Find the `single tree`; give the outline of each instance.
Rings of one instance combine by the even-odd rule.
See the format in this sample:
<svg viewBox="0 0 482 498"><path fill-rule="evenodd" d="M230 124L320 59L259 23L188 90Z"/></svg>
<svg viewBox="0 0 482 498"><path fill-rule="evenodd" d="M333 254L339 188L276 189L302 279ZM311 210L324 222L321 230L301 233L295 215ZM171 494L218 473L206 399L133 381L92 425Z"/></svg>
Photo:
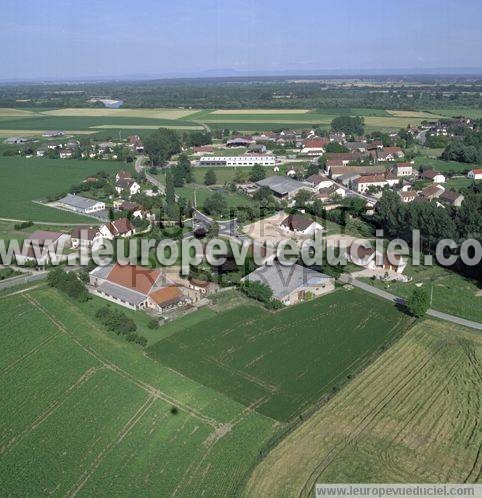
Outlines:
<svg viewBox="0 0 482 498"><path fill-rule="evenodd" d="M214 185L217 181L216 175L214 171L215 170L209 169L206 173L204 179L205 186L206 185Z"/></svg>
<svg viewBox="0 0 482 498"><path fill-rule="evenodd" d="M415 287L410 296L407 300L406 305L408 309L412 315L419 318L424 316L429 308L430 304L430 299L428 294L424 288L420 287Z"/></svg>

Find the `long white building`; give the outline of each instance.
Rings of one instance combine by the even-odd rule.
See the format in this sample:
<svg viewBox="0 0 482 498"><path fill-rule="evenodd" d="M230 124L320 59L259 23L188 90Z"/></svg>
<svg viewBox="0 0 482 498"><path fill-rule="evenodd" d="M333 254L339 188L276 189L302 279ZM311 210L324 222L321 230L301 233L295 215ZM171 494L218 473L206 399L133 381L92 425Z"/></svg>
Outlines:
<svg viewBox="0 0 482 498"><path fill-rule="evenodd" d="M271 155L244 155L240 156L202 156L199 160L198 166L212 166L241 167L246 167L253 166L256 164L263 166L275 166L276 162L276 157Z"/></svg>

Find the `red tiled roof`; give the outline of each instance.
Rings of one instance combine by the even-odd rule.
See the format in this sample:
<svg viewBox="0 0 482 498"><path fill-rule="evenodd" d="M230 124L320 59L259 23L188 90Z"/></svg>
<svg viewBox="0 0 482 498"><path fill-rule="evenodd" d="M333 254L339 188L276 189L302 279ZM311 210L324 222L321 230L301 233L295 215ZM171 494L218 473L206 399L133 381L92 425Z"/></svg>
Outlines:
<svg viewBox="0 0 482 498"><path fill-rule="evenodd" d="M313 220L300 215L291 214L281 222L281 226L283 226L291 230L306 230L313 222Z"/></svg>
<svg viewBox="0 0 482 498"><path fill-rule="evenodd" d="M123 266L118 263L116 263L107 276L106 280L116 284L147 295L151 290L154 285L159 278L161 274L160 270L151 269L129 264Z"/></svg>
<svg viewBox="0 0 482 498"><path fill-rule="evenodd" d="M178 287L174 285L169 286L163 287L152 292L149 296L155 303L161 306L165 306L176 303L180 301L185 297Z"/></svg>
<svg viewBox="0 0 482 498"><path fill-rule="evenodd" d="M109 230L114 236L118 235L122 235L134 230L134 228L130 221L126 218L121 218L110 222L107 226Z"/></svg>
<svg viewBox="0 0 482 498"><path fill-rule="evenodd" d="M355 182L360 183L374 183L385 182L385 176L383 175L365 175L355 180Z"/></svg>
<svg viewBox="0 0 482 498"><path fill-rule="evenodd" d="M324 148L329 142L329 140L325 138L318 138L314 139L311 139L305 140L304 144L302 145L306 148Z"/></svg>

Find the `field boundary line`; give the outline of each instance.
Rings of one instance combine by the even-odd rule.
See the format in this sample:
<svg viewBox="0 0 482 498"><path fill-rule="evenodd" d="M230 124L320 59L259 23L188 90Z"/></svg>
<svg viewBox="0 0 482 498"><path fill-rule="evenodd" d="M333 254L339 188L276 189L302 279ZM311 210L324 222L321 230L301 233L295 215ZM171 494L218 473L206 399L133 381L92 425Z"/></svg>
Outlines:
<svg viewBox="0 0 482 498"><path fill-rule="evenodd" d="M21 439L34 430L35 430L57 410L61 406L62 406L72 392L74 388L78 387L88 380L91 376L104 367L92 367L86 370L72 385L65 389L61 399L55 399L31 422L30 427L27 427L18 434L10 439L9 442L4 445L0 448L0 455L6 452L16 445ZM57 333L58 336L61 333Z"/></svg>
<svg viewBox="0 0 482 498"><path fill-rule="evenodd" d="M130 432L150 408L156 399L154 395L149 395L146 400L116 435L115 439L109 443L100 451L91 464L88 470L87 470L82 474L74 485L74 489L71 488L67 494L70 498L76 496L100 465L102 462L105 455L122 441Z"/></svg>
<svg viewBox="0 0 482 498"><path fill-rule="evenodd" d="M131 382L148 393L168 403L178 407L192 416L215 428L220 428L223 424L214 419L203 414L196 409L163 392L157 388L138 379L114 363L104 359L100 354L88 346L85 346L73 333L69 331L61 321L57 319L48 311L35 299L29 295L23 295L27 300L49 318L59 329L70 337L78 346L105 366Z"/></svg>
<svg viewBox="0 0 482 498"><path fill-rule="evenodd" d="M60 335L59 331L52 333L52 335L46 338L39 343L36 347L31 350L27 352L2 369L0 371L0 376L3 375L15 367L19 363L20 363L29 357L37 352Z"/></svg>

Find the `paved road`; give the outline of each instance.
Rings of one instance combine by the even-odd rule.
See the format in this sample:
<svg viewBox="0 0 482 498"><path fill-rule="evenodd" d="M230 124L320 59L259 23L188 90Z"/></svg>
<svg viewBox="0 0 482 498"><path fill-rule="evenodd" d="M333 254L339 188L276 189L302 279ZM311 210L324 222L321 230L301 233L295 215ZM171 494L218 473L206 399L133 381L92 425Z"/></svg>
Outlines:
<svg viewBox="0 0 482 498"><path fill-rule="evenodd" d="M36 272L29 275L21 275L13 277L0 281L0 290L6 289L15 286L43 280L47 278L48 273L46 270L41 272Z"/></svg>
<svg viewBox="0 0 482 498"><path fill-rule="evenodd" d="M355 279L349 275L344 274L340 278L341 283L348 283L356 287L397 304L405 304L405 299L387 292ZM431 309L428 309L427 315L460 325L482 331L482 323L469 320Z"/></svg>
<svg viewBox="0 0 482 498"><path fill-rule="evenodd" d="M43 221L23 220L19 219L1 218L0 217L0 221L19 223L30 221L37 225L61 226L90 226L91 223L63 223L59 222Z"/></svg>

